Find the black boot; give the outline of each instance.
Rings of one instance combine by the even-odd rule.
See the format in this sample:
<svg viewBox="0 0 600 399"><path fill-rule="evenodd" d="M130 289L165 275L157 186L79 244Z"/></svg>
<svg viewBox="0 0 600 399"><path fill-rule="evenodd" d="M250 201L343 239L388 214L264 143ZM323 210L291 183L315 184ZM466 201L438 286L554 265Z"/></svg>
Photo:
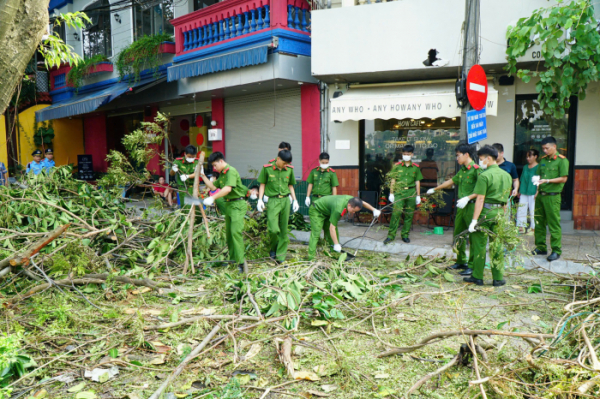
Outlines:
<svg viewBox="0 0 600 399"><path fill-rule="evenodd" d="M384 245L391 243L394 240L388 237L383 241Z"/></svg>
<svg viewBox="0 0 600 399"><path fill-rule="evenodd" d="M547 258L547 259L549 262L554 261L558 259L559 259L560 255L555 252L552 252Z"/></svg>
<svg viewBox="0 0 600 399"><path fill-rule="evenodd" d="M472 269L467 267L467 268L458 274L465 276L469 276L471 275L473 271Z"/></svg>
<svg viewBox="0 0 600 399"><path fill-rule="evenodd" d="M244 261L244 263L238 264L239 272L243 274L247 274L248 272L248 266L247 261Z"/></svg>
<svg viewBox="0 0 600 399"><path fill-rule="evenodd" d="M448 268L455 270L462 269L467 269L468 267L468 265L466 264L461 264L457 263L453 265Z"/></svg>
<svg viewBox="0 0 600 399"><path fill-rule="evenodd" d="M406 243L410 243L410 239L408 237L404 237L403 239L402 237L402 241Z"/></svg>
<svg viewBox="0 0 600 399"><path fill-rule="evenodd" d="M536 248L536 249L532 251L532 255L547 255L547 251L542 251Z"/></svg>
<svg viewBox="0 0 600 399"><path fill-rule="evenodd" d="M269 255L271 259L275 260L276 258L276 252L272 251L270 251Z"/></svg>
<svg viewBox="0 0 600 399"><path fill-rule="evenodd" d="M502 286L506 284L506 281L504 280L493 280L493 286L496 287Z"/></svg>
<svg viewBox="0 0 600 399"><path fill-rule="evenodd" d="M482 279L478 279L471 277L466 277L462 280L465 282L469 283L473 283L479 286L485 285Z"/></svg>

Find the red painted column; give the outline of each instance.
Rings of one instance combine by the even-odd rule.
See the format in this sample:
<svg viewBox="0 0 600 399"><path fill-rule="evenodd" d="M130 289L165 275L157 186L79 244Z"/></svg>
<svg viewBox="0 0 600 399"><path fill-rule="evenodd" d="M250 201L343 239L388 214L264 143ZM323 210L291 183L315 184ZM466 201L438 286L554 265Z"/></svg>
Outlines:
<svg viewBox="0 0 600 399"><path fill-rule="evenodd" d="M287 6L288 4L288 0L271 0L271 13L270 24L271 28L287 28L287 24L288 10Z"/></svg>
<svg viewBox="0 0 600 399"><path fill-rule="evenodd" d="M148 163L146 167L148 171L149 171L153 174L158 175L162 174L162 168L160 164L160 158L159 154L164 152L164 142L162 145L150 144L149 146L156 154ZM153 122L158 112L158 108L154 106L150 108L150 112L147 115L149 116L144 116L144 122Z"/></svg>
<svg viewBox="0 0 600 399"><path fill-rule="evenodd" d="M320 153L320 144L321 140L320 133L320 92L317 84L305 84L301 85L301 111L302 133L302 152L303 180L306 180L311 169L318 165L318 157Z"/></svg>
<svg viewBox="0 0 600 399"><path fill-rule="evenodd" d="M222 130L222 141L212 141L212 152L222 152L225 156L225 129L224 98L213 98L211 105L211 113L212 121L216 121L217 125L213 127ZM209 129L213 128L210 124L208 121Z"/></svg>
<svg viewBox="0 0 600 399"><path fill-rule="evenodd" d="M106 161L107 151L107 140L106 117L105 114L90 116L84 118L84 144L86 154L92 155L93 167L95 172L106 172L108 166Z"/></svg>

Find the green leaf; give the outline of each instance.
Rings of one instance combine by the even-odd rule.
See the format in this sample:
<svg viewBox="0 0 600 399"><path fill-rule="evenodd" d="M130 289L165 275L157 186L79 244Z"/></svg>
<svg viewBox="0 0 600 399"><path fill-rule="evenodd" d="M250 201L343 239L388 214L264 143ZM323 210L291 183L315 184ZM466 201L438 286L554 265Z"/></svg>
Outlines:
<svg viewBox="0 0 600 399"><path fill-rule="evenodd" d="M111 348L108 353L110 357L114 359L118 357L119 356L119 352L117 348Z"/></svg>
<svg viewBox="0 0 600 399"><path fill-rule="evenodd" d="M507 324L511 325L510 324L510 321L506 321L502 322L497 325L497 329L499 330L503 329L501 328Z"/></svg>
<svg viewBox="0 0 600 399"><path fill-rule="evenodd" d="M329 324L329 322L325 320L314 320L311 322L311 326L325 326Z"/></svg>
<svg viewBox="0 0 600 399"><path fill-rule="evenodd" d="M443 275L444 279L449 282L455 282L454 276L451 274L447 272L446 271Z"/></svg>
<svg viewBox="0 0 600 399"><path fill-rule="evenodd" d="M532 284L532 285L528 287L528 292L529 294L536 293L540 293L542 292L541 285L537 283L536 284Z"/></svg>
<svg viewBox="0 0 600 399"><path fill-rule="evenodd" d="M424 281L423 284L436 288L440 288L441 287L437 284L430 281Z"/></svg>
<svg viewBox="0 0 600 399"><path fill-rule="evenodd" d="M87 391L83 392L79 392L75 397L75 399L96 399L97 397L95 393L91 391Z"/></svg>
<svg viewBox="0 0 600 399"><path fill-rule="evenodd" d="M84 382L81 383L76 385L68 389L67 392L72 393L76 393L81 391L86 385L86 383Z"/></svg>

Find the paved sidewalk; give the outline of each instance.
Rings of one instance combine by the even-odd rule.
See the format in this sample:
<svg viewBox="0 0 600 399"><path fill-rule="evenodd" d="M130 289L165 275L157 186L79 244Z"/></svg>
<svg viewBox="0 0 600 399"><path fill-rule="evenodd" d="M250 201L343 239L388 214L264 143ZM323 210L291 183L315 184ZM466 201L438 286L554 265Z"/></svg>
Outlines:
<svg viewBox="0 0 600 399"><path fill-rule="evenodd" d="M387 227L376 225L371 227L361 244L361 238L367 228L363 226L355 226L344 220L337 225L341 236L340 241L344 248L368 250L378 252L383 252L400 255L447 256L455 258L452 248L453 243L452 236L453 229L445 227L443 235L433 235L431 229L418 225L414 226L410 234L410 244L402 242L399 235L393 243L384 245L383 241L387 235ZM557 273L569 274L588 273L592 270L585 255L600 258L600 233L591 231L574 231L570 234L563 234L563 254L559 260L552 262L548 262L545 256L528 257L523 260L523 267L530 269L541 267ZM307 242L310 236L309 232L292 231L296 242ZM525 236L529 242L528 247L533 248L534 236ZM509 267L516 266L515 259L508 255Z"/></svg>

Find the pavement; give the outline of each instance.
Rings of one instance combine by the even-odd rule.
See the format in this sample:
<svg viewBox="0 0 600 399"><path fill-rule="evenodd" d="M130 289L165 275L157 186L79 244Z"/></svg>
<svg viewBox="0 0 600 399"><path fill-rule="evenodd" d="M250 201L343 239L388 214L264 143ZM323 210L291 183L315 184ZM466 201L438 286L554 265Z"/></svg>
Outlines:
<svg viewBox="0 0 600 399"><path fill-rule="evenodd" d="M346 220L338 222L341 245L347 249L357 249L388 253L403 256L409 255L414 256L445 256L456 258L452 250L453 242L453 228L444 227L443 235L432 234L432 229L419 225L414 225L409 236L411 243L404 243L398 235L394 242L384 245L383 241L387 235L387 227L380 225L374 225L363 239L361 239L368 227L363 225L356 226ZM508 267L522 266L527 269L533 269L540 268L557 273L568 274L590 273L593 269L586 265L590 263L586 255L595 258L595 262L600 261L600 232L572 230L568 232L563 231L562 247L563 251L561 258L553 262L548 262L545 256L535 256L519 257L513 256L509 253L507 257ZM293 231L294 241L307 243L311 232ZM528 242L527 248L534 248L534 235L524 235ZM548 243L550 238L548 233Z"/></svg>

